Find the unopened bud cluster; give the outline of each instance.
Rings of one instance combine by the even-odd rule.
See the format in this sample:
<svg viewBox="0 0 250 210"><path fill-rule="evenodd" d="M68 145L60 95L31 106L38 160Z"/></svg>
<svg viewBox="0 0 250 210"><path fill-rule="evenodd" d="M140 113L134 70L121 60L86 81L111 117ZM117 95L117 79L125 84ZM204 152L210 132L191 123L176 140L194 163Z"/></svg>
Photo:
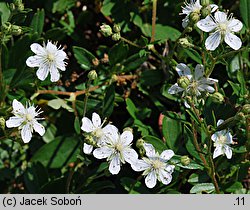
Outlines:
<svg viewBox="0 0 250 210"><path fill-rule="evenodd" d="M16 36L21 35L23 31L22 28L22 27L9 23L11 22L6 22L6 23L2 25L1 30L5 35L12 35Z"/></svg>
<svg viewBox="0 0 250 210"><path fill-rule="evenodd" d="M138 148L140 156L144 156L146 152L144 146L145 141L142 139L138 139L136 142L136 147Z"/></svg>
<svg viewBox="0 0 250 210"><path fill-rule="evenodd" d="M111 35L112 40L117 41L119 41L121 37L120 33L121 29L121 27L120 26L116 24L113 27L113 31L111 27L112 26L110 26L106 24L102 24L100 27L100 32L101 32L103 36L108 37L110 37Z"/></svg>

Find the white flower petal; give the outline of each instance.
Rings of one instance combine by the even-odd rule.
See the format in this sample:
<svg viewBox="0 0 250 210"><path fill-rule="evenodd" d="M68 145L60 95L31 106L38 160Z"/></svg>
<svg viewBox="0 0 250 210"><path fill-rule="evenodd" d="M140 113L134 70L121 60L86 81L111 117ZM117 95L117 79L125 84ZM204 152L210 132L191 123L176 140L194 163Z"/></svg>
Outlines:
<svg viewBox="0 0 250 210"><path fill-rule="evenodd" d="M190 79L192 78L192 77L190 69L186 64L182 63L181 63L176 66L176 70L178 74L180 77L183 76L187 76L189 80Z"/></svg>
<svg viewBox="0 0 250 210"><path fill-rule="evenodd" d="M95 128L97 128L101 127L101 119L99 115L98 114L94 112L92 115L92 122Z"/></svg>
<svg viewBox="0 0 250 210"><path fill-rule="evenodd" d="M48 67L44 65L40 65L39 69L37 70L36 74L38 78L39 79L43 81L45 80L48 75L49 71Z"/></svg>
<svg viewBox="0 0 250 210"><path fill-rule="evenodd" d="M213 159L214 159L219 156L223 154L224 154L224 153L221 146L217 146L214 151L213 155Z"/></svg>
<svg viewBox="0 0 250 210"><path fill-rule="evenodd" d="M204 91L209 91L207 92L212 93L216 90L214 88L206 84L202 84L198 86L198 89L203 92Z"/></svg>
<svg viewBox="0 0 250 210"><path fill-rule="evenodd" d="M154 170L153 170L146 176L145 181L145 183L148 188L153 188L156 184L157 179L156 174Z"/></svg>
<svg viewBox="0 0 250 210"><path fill-rule="evenodd" d="M215 4L210 4L211 12L211 13L215 12L218 8L219 7Z"/></svg>
<svg viewBox="0 0 250 210"><path fill-rule="evenodd" d="M146 143L143 144L143 145L145 149L146 153L147 156L149 157L153 157L157 154L155 154L155 150L152 144Z"/></svg>
<svg viewBox="0 0 250 210"><path fill-rule="evenodd" d="M103 131L109 142L113 144L117 142L118 141L120 137L119 136L118 129L114 126L112 125L108 125L104 127L103 130Z"/></svg>
<svg viewBox="0 0 250 210"><path fill-rule="evenodd" d="M211 137L212 141L217 142L218 136L217 137L217 132L215 132Z"/></svg>
<svg viewBox="0 0 250 210"><path fill-rule="evenodd" d="M217 126L221 125L224 121L225 120L219 119L217 122Z"/></svg>
<svg viewBox="0 0 250 210"><path fill-rule="evenodd" d="M195 76L195 80L198 80L204 76L204 66L200 64L197 64L195 68L195 74L194 78Z"/></svg>
<svg viewBox="0 0 250 210"><path fill-rule="evenodd" d="M188 101L184 101L184 104L186 108L190 108L190 105L186 102Z"/></svg>
<svg viewBox="0 0 250 210"><path fill-rule="evenodd" d="M66 68L65 64L63 60L59 60L61 61L56 61L56 67L62 71L65 71L66 69Z"/></svg>
<svg viewBox="0 0 250 210"><path fill-rule="evenodd" d="M30 56L26 61L26 65L30 67L39 67L40 66L42 62L42 58L40 56L34 55L36 56Z"/></svg>
<svg viewBox="0 0 250 210"><path fill-rule="evenodd" d="M32 136L32 130L30 126L30 124L25 124L27 125L24 125L21 131L21 135L22 139L24 142L25 143L27 143L31 140Z"/></svg>
<svg viewBox="0 0 250 210"><path fill-rule="evenodd" d="M121 134L120 139L122 144L125 145L129 145L133 140L133 135L131 131L125 131Z"/></svg>
<svg viewBox="0 0 250 210"><path fill-rule="evenodd" d="M165 185L167 185L171 182L172 178L171 173L170 175L167 171L163 170L159 170L159 180Z"/></svg>
<svg viewBox="0 0 250 210"><path fill-rule="evenodd" d="M173 165L167 165L165 169L164 170L171 174L172 173L173 173L175 166Z"/></svg>
<svg viewBox="0 0 250 210"><path fill-rule="evenodd" d="M205 44L206 49L209 50L213 51L214 50L219 46L221 40L221 36L220 32L217 32L217 31L213 33L206 39Z"/></svg>
<svg viewBox="0 0 250 210"><path fill-rule="evenodd" d="M140 172L138 171L143 171L151 167L150 165L143 160L138 160L140 159L133 161L131 164L132 169L135 171Z"/></svg>
<svg viewBox="0 0 250 210"><path fill-rule="evenodd" d="M225 41L232 49L237 50L241 48L242 44L241 39L235 35L231 33L226 33L225 37Z"/></svg>
<svg viewBox="0 0 250 210"><path fill-rule="evenodd" d="M13 117L10 117L6 122L6 126L9 128L18 127L23 123L24 119L19 117L15 117L17 116Z"/></svg>
<svg viewBox="0 0 250 210"><path fill-rule="evenodd" d="M224 143L228 144L232 144L233 142L233 138L230 132L228 131L226 135L226 142Z"/></svg>
<svg viewBox="0 0 250 210"><path fill-rule="evenodd" d="M189 15L187 15L182 21L182 27L185 28L188 26L189 22Z"/></svg>
<svg viewBox="0 0 250 210"><path fill-rule="evenodd" d="M138 159L138 155L135 150L130 148L127 148L122 151L123 158L124 156L125 161L131 164Z"/></svg>
<svg viewBox="0 0 250 210"><path fill-rule="evenodd" d="M55 45L51 42L49 40L46 46L46 50L50 53L55 54L58 50L56 46L57 45Z"/></svg>
<svg viewBox="0 0 250 210"><path fill-rule="evenodd" d="M94 127L92 121L86 117L84 117L83 116L82 123L81 129L85 132L90 133L90 132L94 131Z"/></svg>
<svg viewBox="0 0 250 210"><path fill-rule="evenodd" d="M83 150L84 154L91 154L92 150L93 150L93 146L88 144L84 143Z"/></svg>
<svg viewBox="0 0 250 210"><path fill-rule="evenodd" d="M197 22L197 27L203 31L205 32L209 32L215 29L217 25L210 16L205 17L207 18L201 20Z"/></svg>
<svg viewBox="0 0 250 210"><path fill-rule="evenodd" d="M174 152L171 150L165 150L161 153L160 157L165 160L166 160L166 161L170 159L174 156Z"/></svg>
<svg viewBox="0 0 250 210"><path fill-rule="evenodd" d="M168 91L169 94L174 94L184 91L184 89L180 87L179 87L177 83L176 83L170 87Z"/></svg>
<svg viewBox="0 0 250 210"><path fill-rule="evenodd" d="M57 57L61 60L63 60L67 58L67 54L62 50L58 50L56 53L56 57Z"/></svg>
<svg viewBox="0 0 250 210"><path fill-rule="evenodd" d="M38 55L45 55L46 53L45 49L39 44L37 43L33 43L33 45L32 43L30 47L33 52Z"/></svg>
<svg viewBox="0 0 250 210"><path fill-rule="evenodd" d="M16 115L24 115L26 112L26 110L22 103L21 103L15 99L14 99L12 103L13 110L13 114Z"/></svg>
<svg viewBox="0 0 250 210"><path fill-rule="evenodd" d="M112 159L109 166L109 170L111 174L118 174L120 170L121 166L120 160L118 155L115 155Z"/></svg>
<svg viewBox="0 0 250 210"><path fill-rule="evenodd" d="M57 66L51 65L50 69L49 69L51 76L51 82L57 82L60 78L60 74L57 68L55 67Z"/></svg>
<svg viewBox="0 0 250 210"><path fill-rule="evenodd" d="M105 158L110 157L113 151L112 149L104 146L105 147L96 148L93 152L93 156L98 159L102 159Z"/></svg>
<svg viewBox="0 0 250 210"><path fill-rule="evenodd" d="M224 145L224 151L226 155L227 158L230 159L232 158L232 151L231 147L227 146L229 145Z"/></svg>
<svg viewBox="0 0 250 210"><path fill-rule="evenodd" d="M221 23L227 21L227 14L223 12L219 11L218 11L214 13L215 20L219 23Z"/></svg>
<svg viewBox="0 0 250 210"><path fill-rule="evenodd" d="M230 20L228 26L229 29L234 32L238 32L242 29L243 25L241 21L238 20L233 18L233 19Z"/></svg>
<svg viewBox="0 0 250 210"><path fill-rule="evenodd" d="M43 136L45 132L45 130L44 126L39 123L36 121L33 122L33 127L36 132L40 134L40 136Z"/></svg>

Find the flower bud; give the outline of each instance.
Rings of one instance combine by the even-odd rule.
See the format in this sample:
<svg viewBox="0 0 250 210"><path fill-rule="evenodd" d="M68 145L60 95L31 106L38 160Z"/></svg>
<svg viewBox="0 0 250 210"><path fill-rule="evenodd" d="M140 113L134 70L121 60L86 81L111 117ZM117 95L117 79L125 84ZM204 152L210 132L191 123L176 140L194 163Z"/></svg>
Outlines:
<svg viewBox="0 0 250 210"><path fill-rule="evenodd" d="M217 92L216 92L212 94L211 97L212 101L215 103L220 103L220 104L224 102L224 97L221 93Z"/></svg>
<svg viewBox="0 0 250 210"><path fill-rule="evenodd" d="M119 41L121 37L120 33L114 33L112 36L112 40L115 41Z"/></svg>
<svg viewBox="0 0 250 210"><path fill-rule="evenodd" d="M185 48L193 47L194 45L189 42L187 38L180 38L178 42L178 44Z"/></svg>
<svg viewBox="0 0 250 210"><path fill-rule="evenodd" d="M88 74L87 77L88 75L89 80L95 80L98 76L95 70L91 70Z"/></svg>
<svg viewBox="0 0 250 210"><path fill-rule="evenodd" d="M91 135L85 135L84 143L94 146L96 146L96 141L95 141L93 136Z"/></svg>
<svg viewBox="0 0 250 210"><path fill-rule="evenodd" d="M16 7L14 3L11 3L9 6L10 11L15 11Z"/></svg>
<svg viewBox="0 0 250 210"><path fill-rule="evenodd" d="M201 5L205 7L209 5L210 5L210 0L201 0Z"/></svg>
<svg viewBox="0 0 250 210"><path fill-rule="evenodd" d="M208 6L204 7L201 11L202 18L203 16L204 18L211 14L211 8L209 4Z"/></svg>
<svg viewBox="0 0 250 210"><path fill-rule="evenodd" d="M100 26L100 32L101 32L103 36L108 37L112 35L113 34L112 29L109 25L105 24L104 24Z"/></svg>
<svg viewBox="0 0 250 210"><path fill-rule="evenodd" d="M242 109L241 111L245 114L247 115L250 114L250 104L245 104Z"/></svg>
<svg viewBox="0 0 250 210"><path fill-rule="evenodd" d="M24 9L24 3L23 5L22 0L14 0L14 2L13 2L15 5L18 11L23 11Z"/></svg>
<svg viewBox="0 0 250 210"><path fill-rule="evenodd" d="M0 128L3 130L5 130L5 119L2 117L0 117Z"/></svg>
<svg viewBox="0 0 250 210"><path fill-rule="evenodd" d="M142 139L138 139L136 142L136 147L139 148L144 148L144 143L146 142Z"/></svg>
<svg viewBox="0 0 250 210"><path fill-rule="evenodd" d="M192 21L190 22L194 24L197 23L200 19L200 14L196 12L192 12L189 17L189 20Z"/></svg>
<svg viewBox="0 0 250 210"><path fill-rule="evenodd" d="M181 164L184 166L185 166L189 165L191 161L189 157L187 156L182 156L180 162L181 160Z"/></svg>
<svg viewBox="0 0 250 210"><path fill-rule="evenodd" d="M17 36L21 34L22 34L22 28L21 27L16 25L12 25L11 29L11 33L15 36Z"/></svg>
<svg viewBox="0 0 250 210"><path fill-rule="evenodd" d="M193 28L191 26L187 26L185 30L188 32L186 33L188 33L192 32Z"/></svg>
<svg viewBox="0 0 250 210"><path fill-rule="evenodd" d="M114 32L118 33L122 30L121 29L120 25L116 24L114 24L113 29Z"/></svg>
<svg viewBox="0 0 250 210"><path fill-rule="evenodd" d="M179 86L183 88L184 89L186 89L190 83L190 79L189 81L188 77L184 76L181 76L178 80L177 82Z"/></svg>
<svg viewBox="0 0 250 210"><path fill-rule="evenodd" d="M139 151L140 156L143 157L146 153L145 148L140 148Z"/></svg>
<svg viewBox="0 0 250 210"><path fill-rule="evenodd" d="M127 127L123 129L123 133L125 131L131 131L129 132L133 133L133 129L129 127Z"/></svg>

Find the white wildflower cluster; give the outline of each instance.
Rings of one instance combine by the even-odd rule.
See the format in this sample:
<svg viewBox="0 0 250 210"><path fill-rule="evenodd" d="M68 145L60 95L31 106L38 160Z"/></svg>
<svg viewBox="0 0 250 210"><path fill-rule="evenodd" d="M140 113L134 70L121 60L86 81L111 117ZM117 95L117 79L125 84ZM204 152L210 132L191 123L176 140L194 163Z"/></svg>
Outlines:
<svg viewBox="0 0 250 210"><path fill-rule="evenodd" d="M209 15L203 19L197 21L197 27L201 30L205 32L211 32L211 33L205 42L205 46L207 50L214 51L219 45L223 40L229 45L232 49L237 50L241 47L242 43L239 37L233 34L241 30L243 26L242 22L234 18L233 18L232 14L228 15L228 14L224 12L218 11L218 6L214 4L209 4L211 11ZM196 14L200 15L200 10L202 9L202 5L200 4L200 0L191 0L190 3L185 2L185 6L182 9L182 14L187 16L182 20L182 25L184 28L188 26L191 14Z"/></svg>
<svg viewBox="0 0 250 210"><path fill-rule="evenodd" d="M185 101L185 103L184 103L187 108L191 108L190 107L189 103L185 100L185 98L189 96L192 98L199 98L199 96L201 100L202 93L212 93L216 90L210 85L214 85L218 80L210 78L206 78L204 75L204 69L203 65L199 64L196 65L194 74L192 74L190 68L185 64L181 63L176 66L176 70L178 74L180 77L178 81L178 82L171 86L168 90L169 94L173 94L182 93L182 97L183 97Z"/></svg>
<svg viewBox="0 0 250 210"><path fill-rule="evenodd" d="M100 116L94 112L92 115L92 120L85 117L82 120L82 125L81 129L89 135L93 137L94 142L92 142L92 145L84 144L84 148L83 150L85 154L89 154L93 151L93 156L98 159L106 159L109 163L109 170L111 174L118 174L121 169L121 165L127 163L131 164L132 169L136 171L144 171L142 175L146 176L145 183L147 187L152 188L156 185L156 181L157 179L161 182L166 185L170 183L172 179L171 175L175 166L167 164L167 161L173 157L174 153L172 150L165 150L159 155L151 144L145 143L144 147L146 151L147 158L138 159L138 155L136 151L132 148L133 135L130 130L125 130L121 135L115 126L109 124L103 127ZM97 147L93 150L93 144Z"/></svg>

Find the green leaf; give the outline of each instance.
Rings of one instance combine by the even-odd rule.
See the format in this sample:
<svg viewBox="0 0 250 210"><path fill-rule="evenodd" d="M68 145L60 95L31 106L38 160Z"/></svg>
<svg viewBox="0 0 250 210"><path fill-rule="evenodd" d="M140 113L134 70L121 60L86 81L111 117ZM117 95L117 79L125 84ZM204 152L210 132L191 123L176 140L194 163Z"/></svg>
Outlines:
<svg viewBox="0 0 250 210"><path fill-rule="evenodd" d="M141 73L140 80L139 82L143 85L146 86L155 86L159 84L164 80L164 76L163 72L158 70L158 69L154 70L146 70Z"/></svg>
<svg viewBox="0 0 250 210"><path fill-rule="evenodd" d="M2 25L6 22L8 21L10 15L10 11L8 7L5 2L0 2L0 9L1 23L0 25Z"/></svg>
<svg viewBox="0 0 250 210"><path fill-rule="evenodd" d="M52 168L61 168L67 164L71 162L77 161L76 160L79 153L79 139L76 137L64 137L60 136L51 142L42 146L33 156L31 159L32 162L36 162L38 161L42 163L45 167Z"/></svg>
<svg viewBox="0 0 250 210"><path fill-rule="evenodd" d="M199 53L196 51L190 48L191 49L184 49L184 51L190 58L196 62L201 64L202 63L202 59Z"/></svg>
<svg viewBox="0 0 250 210"><path fill-rule="evenodd" d="M121 71L124 72L129 72L135 70L139 67L147 60L148 56L145 56L141 57L139 53L137 53L129 57L121 63L125 68Z"/></svg>
<svg viewBox="0 0 250 210"><path fill-rule="evenodd" d="M191 170L198 169L203 170L204 168L203 166L197 163L193 160L190 160L190 163L187 165L183 165L181 162L181 157L183 156L177 155L173 155L175 156L171 158L171 163L173 163L182 168L189 169L193 169Z"/></svg>
<svg viewBox="0 0 250 210"><path fill-rule="evenodd" d="M183 135L182 132L182 126L180 121L174 120L166 116L164 116L163 120L162 129L163 135L165 139L167 146L175 152L177 152L180 147L180 141Z"/></svg>
<svg viewBox="0 0 250 210"><path fill-rule="evenodd" d="M230 81L228 81L228 82L232 88L233 90L233 94L237 95L238 97L240 94L241 88L239 84L234 83Z"/></svg>
<svg viewBox="0 0 250 210"><path fill-rule="evenodd" d="M122 187L123 186L126 191L130 192L131 195L132 194L140 194L149 193L148 189L139 181L128 177L124 177L120 179L121 183ZM130 191L131 187L133 189Z"/></svg>
<svg viewBox="0 0 250 210"><path fill-rule="evenodd" d="M245 78L242 72L242 71L239 70L237 73L237 78L240 84L241 90L240 91L242 95L245 95L247 93L246 84Z"/></svg>
<svg viewBox="0 0 250 210"><path fill-rule="evenodd" d="M4 71L3 70L3 74L4 80L6 84L10 84L16 72L16 69L8 69Z"/></svg>
<svg viewBox="0 0 250 210"><path fill-rule="evenodd" d="M67 11L74 6L75 6L75 0L57 0L53 5L52 13L53 11L53 13L57 12L62 13L66 11Z"/></svg>
<svg viewBox="0 0 250 210"><path fill-rule="evenodd" d="M128 98L126 100L126 106L127 110L131 116L135 119L137 119L136 115L137 109L132 100Z"/></svg>
<svg viewBox="0 0 250 210"><path fill-rule="evenodd" d="M43 30L43 29L45 18L45 13L43 9L41 10L38 9L36 13L35 13L31 22L30 26L33 28L34 32L36 32L40 35L39 36L42 34Z"/></svg>
<svg viewBox="0 0 250 210"><path fill-rule="evenodd" d="M225 191L230 193L234 193L234 192L242 189L243 187L242 183L238 182L233 183L230 187L226 188L226 190Z"/></svg>
<svg viewBox="0 0 250 210"><path fill-rule="evenodd" d="M92 67L93 66L92 63L93 60L97 58L91 53L85 49L80 47L74 46L73 49L74 55L77 60L77 61L81 66L82 68L86 70L90 70Z"/></svg>
<svg viewBox="0 0 250 210"><path fill-rule="evenodd" d="M243 20L243 21L247 28L250 28L250 1L248 0L240 0L240 10L241 16Z"/></svg>
<svg viewBox="0 0 250 210"><path fill-rule="evenodd" d="M109 54L109 60L111 65L114 65L118 63L123 61L127 56L128 55L128 51L129 49L127 44L124 44L124 42L120 42L116 44L115 44L110 50L108 54Z"/></svg>
<svg viewBox="0 0 250 210"><path fill-rule="evenodd" d="M77 134L80 134L81 133L81 129L79 117L75 117L74 123L74 127Z"/></svg>
<svg viewBox="0 0 250 210"><path fill-rule="evenodd" d="M114 85L111 85L106 89L104 98L103 103L102 116L104 117L108 117L112 114L114 107L115 93L115 89Z"/></svg>
<svg viewBox="0 0 250 210"><path fill-rule="evenodd" d="M55 135L57 131L57 127L53 124L52 123L48 126L46 126L46 131L44 135L42 137L44 141L44 142L48 143L54 140L55 139Z"/></svg>
<svg viewBox="0 0 250 210"><path fill-rule="evenodd" d="M41 163L37 162L36 163L32 163L26 170L24 174L24 179L25 185L30 193L39 193L42 186L48 182L48 173L47 171Z"/></svg>
<svg viewBox="0 0 250 210"><path fill-rule="evenodd" d="M161 152L167 149L168 149L164 143L162 142L164 141L154 136L148 135L144 137L143 136L143 140L148 143L152 144L157 151Z"/></svg>
<svg viewBox="0 0 250 210"><path fill-rule="evenodd" d="M194 193L199 194L203 192L207 193L211 193L215 191L215 188L213 184L211 183L199 183L201 184L197 184L191 188L190 193Z"/></svg>
<svg viewBox="0 0 250 210"><path fill-rule="evenodd" d="M53 99L48 102L48 106L49 106L54 109L59 110L57 109L63 108L70 112L74 112L74 110L69 106L68 106L66 101L62 99L58 98L59 99Z"/></svg>
<svg viewBox="0 0 250 210"><path fill-rule="evenodd" d="M44 185L41 189L39 193L46 194L61 194L66 193L66 187L67 177L63 177L61 178L57 178L51 181L50 181Z"/></svg>

